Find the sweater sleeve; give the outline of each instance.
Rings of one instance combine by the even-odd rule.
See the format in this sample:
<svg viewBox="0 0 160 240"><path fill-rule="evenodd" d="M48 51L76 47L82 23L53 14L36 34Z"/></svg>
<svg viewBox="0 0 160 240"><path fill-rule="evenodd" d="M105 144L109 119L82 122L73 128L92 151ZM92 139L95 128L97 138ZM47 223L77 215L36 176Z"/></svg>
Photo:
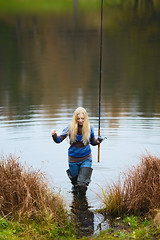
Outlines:
<svg viewBox="0 0 160 240"><path fill-rule="evenodd" d="M52 134L52 137L54 141L54 142L59 143L61 143L67 136L69 132L69 126L68 126L64 129L63 129L62 133L58 136L56 132L53 136Z"/></svg>
<svg viewBox="0 0 160 240"><path fill-rule="evenodd" d="M58 134L56 132L53 136L52 134L52 137L55 143L61 143L62 141L60 137L61 136L56 135Z"/></svg>
<svg viewBox="0 0 160 240"><path fill-rule="evenodd" d="M92 125L91 127L90 140L91 145L94 145L92 146L98 145L98 142L96 138L95 139L94 129Z"/></svg>

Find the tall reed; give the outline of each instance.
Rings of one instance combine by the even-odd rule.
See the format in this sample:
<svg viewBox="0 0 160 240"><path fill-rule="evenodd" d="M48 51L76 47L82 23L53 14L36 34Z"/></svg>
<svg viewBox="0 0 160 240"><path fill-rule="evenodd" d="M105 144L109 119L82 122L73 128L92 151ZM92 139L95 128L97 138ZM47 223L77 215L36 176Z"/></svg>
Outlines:
<svg viewBox="0 0 160 240"><path fill-rule="evenodd" d="M6 158L2 157L0 163L0 216L11 216L12 218L21 217L34 217L41 219L47 216L58 224L67 221L67 216L66 211L63 204L63 199L59 195L54 193L49 187L45 176L42 172L33 170L32 168L26 168L20 163L19 158L10 155Z"/></svg>
<svg viewBox="0 0 160 240"><path fill-rule="evenodd" d="M125 171L118 182L114 183L107 187L105 191L103 189L102 199L104 206L105 211L112 216L122 215L127 213L142 214L148 213L151 210L160 208L160 159L147 153L140 158L140 163L136 167L132 166L129 170Z"/></svg>

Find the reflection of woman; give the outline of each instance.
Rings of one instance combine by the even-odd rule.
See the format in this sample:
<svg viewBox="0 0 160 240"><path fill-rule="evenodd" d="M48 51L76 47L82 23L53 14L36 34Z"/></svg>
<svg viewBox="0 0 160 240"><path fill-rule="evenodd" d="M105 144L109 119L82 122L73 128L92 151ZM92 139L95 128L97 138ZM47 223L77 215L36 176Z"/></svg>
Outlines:
<svg viewBox="0 0 160 240"><path fill-rule="evenodd" d="M95 139L94 131L93 126L90 125L87 112L84 108L80 107L74 111L74 112L72 120L69 126L66 127L62 132L60 136L58 136L55 130L52 130L52 135L53 139L56 143L60 143L61 142L68 136L69 136L70 142L70 146L68 150L68 156L69 168L67 171L67 173L74 187L74 190L79 192L80 194L84 194L87 189L88 184L89 185L92 172L92 157L91 152L90 143L94 146L98 144L102 141L102 138Z"/></svg>
<svg viewBox="0 0 160 240"><path fill-rule="evenodd" d="M71 210L74 222L75 222L75 226L78 236L92 236L90 235L94 233L94 212L90 210L90 206L88 206L88 202L85 194L83 197L81 196L74 195L73 198L72 204L71 206Z"/></svg>

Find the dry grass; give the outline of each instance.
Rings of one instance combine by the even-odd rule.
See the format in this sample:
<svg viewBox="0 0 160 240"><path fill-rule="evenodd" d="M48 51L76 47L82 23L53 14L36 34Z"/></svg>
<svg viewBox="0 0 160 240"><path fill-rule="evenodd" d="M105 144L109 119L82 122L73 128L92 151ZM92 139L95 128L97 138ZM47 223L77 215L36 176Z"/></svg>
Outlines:
<svg viewBox="0 0 160 240"><path fill-rule="evenodd" d="M64 209L62 198L58 195L53 193L49 188L44 174L39 171L35 171L30 168L26 169L22 166L18 158L14 157L11 155L5 159L1 157L0 166L0 215L5 216L10 216L13 218L17 217L17 216L21 218L25 216L26 217L31 217L35 216L41 219L44 217L49 216L50 219L54 220L58 223L66 220L66 213Z"/></svg>
<svg viewBox="0 0 160 240"><path fill-rule="evenodd" d="M134 167L125 174L124 180L123 193L124 207L130 212L140 212L145 213L152 209L159 208L160 206L160 159L154 156L147 154L146 156L142 156L140 160L140 164L136 167Z"/></svg>
<svg viewBox="0 0 160 240"><path fill-rule="evenodd" d="M123 201L122 196L122 192L120 180L116 184L114 183L106 188L105 190L101 189L102 191L102 195L103 203L105 207L105 210L110 216L115 217L121 214L122 210L122 203Z"/></svg>
<svg viewBox="0 0 160 240"><path fill-rule="evenodd" d="M106 212L113 216L131 213L138 214L143 214L147 213L151 210L160 208L160 159L147 153L147 154L141 157L139 165L137 167L133 167L127 171L123 173L123 176L121 182L119 179L118 183L115 183L108 187L105 192L103 190L103 197L102 197Z"/></svg>

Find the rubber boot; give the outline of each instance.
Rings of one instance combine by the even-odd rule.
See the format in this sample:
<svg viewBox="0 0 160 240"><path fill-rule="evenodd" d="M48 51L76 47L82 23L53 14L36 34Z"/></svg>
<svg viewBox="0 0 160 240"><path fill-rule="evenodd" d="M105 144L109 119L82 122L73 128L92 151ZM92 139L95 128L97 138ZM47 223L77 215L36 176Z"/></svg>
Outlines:
<svg viewBox="0 0 160 240"><path fill-rule="evenodd" d="M77 190L77 177L79 176L72 177L72 176L69 169L67 170L66 171L66 172L69 178L70 179L73 186L72 189L73 192L76 192Z"/></svg>
<svg viewBox="0 0 160 240"><path fill-rule="evenodd" d="M87 188L87 187L91 181L91 176L93 169L89 167L81 167L77 178L78 191L80 196L84 196L86 192Z"/></svg>

